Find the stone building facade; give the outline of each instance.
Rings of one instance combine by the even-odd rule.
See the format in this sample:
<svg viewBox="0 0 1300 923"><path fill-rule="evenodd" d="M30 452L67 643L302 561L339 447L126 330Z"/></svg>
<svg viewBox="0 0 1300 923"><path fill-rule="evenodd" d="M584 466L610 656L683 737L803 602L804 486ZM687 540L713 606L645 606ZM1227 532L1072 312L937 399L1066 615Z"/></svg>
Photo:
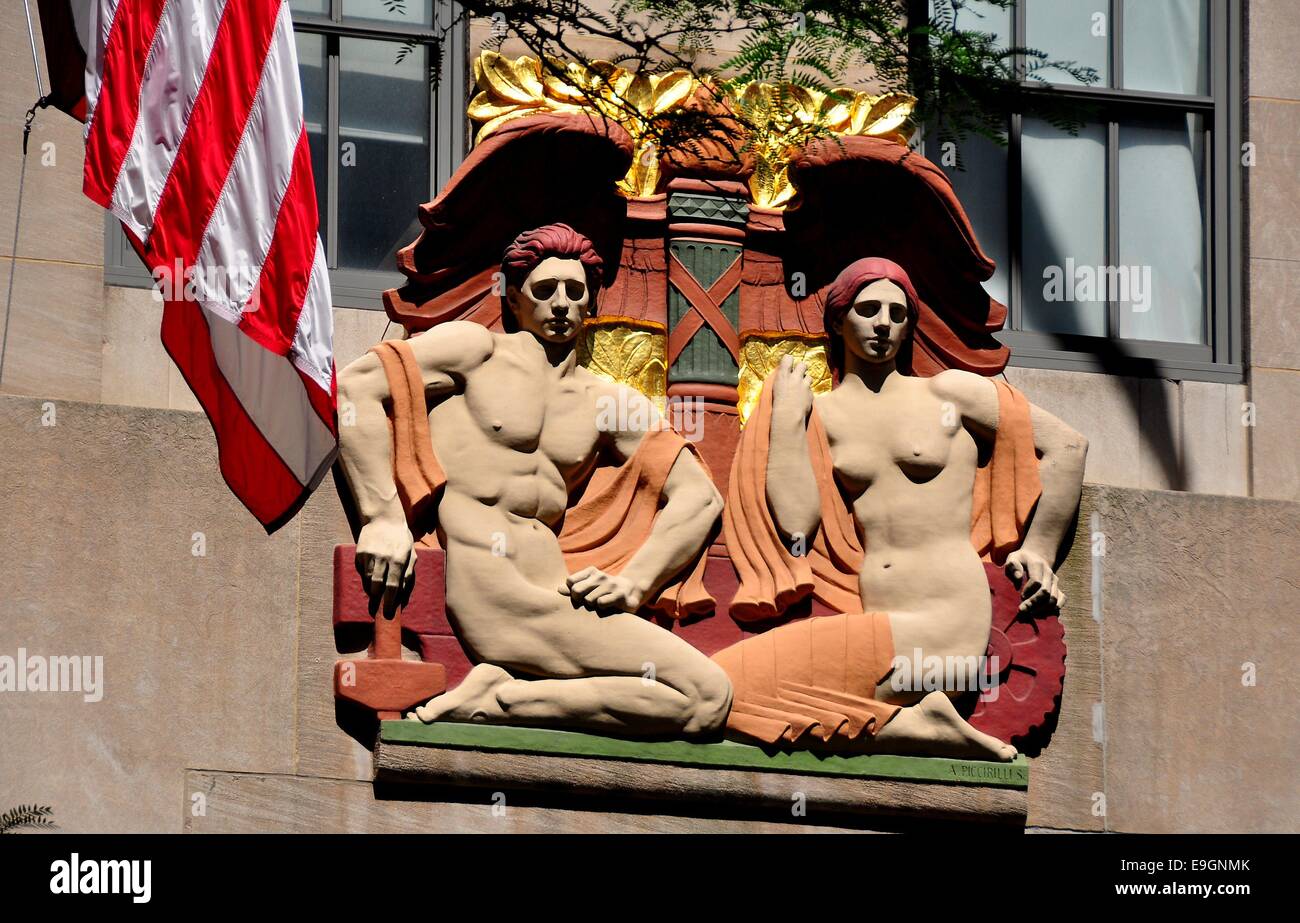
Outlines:
<svg viewBox="0 0 1300 923"><path fill-rule="evenodd" d="M522 798L500 817L481 791L429 802L375 792L365 729L337 710L330 686L336 648L330 622L333 547L352 538L329 479L292 523L268 538L220 481L210 427L158 340L161 306L147 289L120 284L104 213L81 194L81 126L52 109L39 114L33 129L17 251L12 248L23 114L36 96L21 4L0 9L0 135L0 288L14 285L0 402L0 654L103 656L104 696L94 703L77 694L0 692L0 808L30 802L53 805L60 826L71 831L414 831L669 830L716 829L819 829L841 821L812 816L798 820L756 808L752 815L719 817L687 804L665 804L648 813L623 813L595 798ZM1006 378L1087 436L1091 445L1080 531L1066 568L1068 672L1053 744L1033 761L1027 824L1032 829L1134 831L1293 831L1300 827L1300 738L1296 724L1300 535L1300 327L1294 317L1300 273L1300 7L1288 0L1250 0L1229 5L1240 18L1240 140L1254 149L1241 174L1240 228L1239 370L1215 379L1033 367L1013 361ZM336 363L341 367L389 332L386 317L359 299L334 311ZM467 57L488 37L489 25L478 23L463 44ZM1089 528L1106 534L1106 556L1091 554Z"/></svg>

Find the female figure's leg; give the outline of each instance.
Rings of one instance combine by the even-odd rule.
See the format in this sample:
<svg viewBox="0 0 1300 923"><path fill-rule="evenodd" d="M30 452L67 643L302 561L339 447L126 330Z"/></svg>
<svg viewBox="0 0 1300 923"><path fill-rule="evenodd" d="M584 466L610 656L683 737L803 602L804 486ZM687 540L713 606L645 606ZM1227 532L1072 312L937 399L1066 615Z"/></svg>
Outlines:
<svg viewBox="0 0 1300 923"><path fill-rule="evenodd" d="M733 682L734 700L727 726L734 736L775 744L843 751L916 754L1005 761L1015 758L1015 748L971 727L958 713L944 690L909 692L893 689L890 678L896 646L911 655L921 641L907 627L915 621L905 616L882 613L853 613L813 617L784 625L745 640L713 655ZM900 626L896 642L894 624Z"/></svg>

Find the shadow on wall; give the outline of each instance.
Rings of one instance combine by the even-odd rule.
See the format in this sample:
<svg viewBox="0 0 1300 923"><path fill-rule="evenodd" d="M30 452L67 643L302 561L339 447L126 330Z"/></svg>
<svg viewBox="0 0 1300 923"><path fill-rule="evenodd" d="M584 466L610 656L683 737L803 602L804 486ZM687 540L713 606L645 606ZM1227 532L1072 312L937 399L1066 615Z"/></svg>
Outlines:
<svg viewBox="0 0 1300 923"><path fill-rule="evenodd" d="M1148 394L1154 393L1154 404L1143 413L1143 388L1125 389L1142 446L1152 451L1163 471L1165 482L1171 490L1186 490L1185 472L1172 421L1178 410L1170 403L1167 388L1148 389ZM1153 360L1132 355L1126 348L1123 340L1113 336L1081 338L1105 374L1158 381L1162 378ZM1022 227L1034 227L1041 233L1043 252L1050 255L1049 263L1063 267L1067 256L1034 190L1027 185L1022 190ZM1062 307L1071 312L1072 322L1065 329L1084 329L1079 322L1079 303L1071 301L1062 303Z"/></svg>

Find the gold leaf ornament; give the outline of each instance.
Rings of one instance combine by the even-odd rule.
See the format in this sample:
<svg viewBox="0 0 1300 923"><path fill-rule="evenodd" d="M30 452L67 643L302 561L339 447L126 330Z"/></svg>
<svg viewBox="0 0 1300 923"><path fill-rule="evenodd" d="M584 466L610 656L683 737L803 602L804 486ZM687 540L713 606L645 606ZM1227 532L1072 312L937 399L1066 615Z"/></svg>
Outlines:
<svg viewBox="0 0 1300 923"><path fill-rule="evenodd" d="M677 70L656 77L654 83L654 99L651 114L657 116L677 108L685 103L691 96L697 83L689 73L683 70Z"/></svg>
<svg viewBox="0 0 1300 923"><path fill-rule="evenodd" d="M763 383L787 354L796 362L805 362L813 382L812 389L814 394L822 394L831 391L833 380L827 357L825 337L800 334L777 334L773 335L752 335L746 338L741 348L737 406L742 427L758 403Z"/></svg>
<svg viewBox="0 0 1300 923"><path fill-rule="evenodd" d="M854 105L861 94L849 87L838 87L823 97L818 114L818 122L833 132L844 133L849 125Z"/></svg>
<svg viewBox="0 0 1300 923"><path fill-rule="evenodd" d="M888 94L877 96L859 95L859 99L855 100L848 133L857 135L884 137L903 135L903 142L911 134L908 123L915 106L915 98L901 94Z"/></svg>
<svg viewBox="0 0 1300 923"><path fill-rule="evenodd" d="M487 49L474 60L473 71L478 90L466 111L470 118L481 124L475 138L478 143L511 119L546 112L594 112L624 127L634 142L635 158L626 176L617 184L621 192L630 197L654 195L661 179L657 151L649 138L652 119L681 106L689 99L698 84L688 71L678 70L660 74L632 73L607 61L597 60L585 66L549 57L545 68L537 58L523 56L512 60Z"/></svg>
<svg viewBox="0 0 1300 923"><path fill-rule="evenodd" d="M558 102L580 105L586 100L582 86L581 68L576 64L551 56L543 73L543 83L546 96Z"/></svg>
<svg viewBox="0 0 1300 923"><path fill-rule="evenodd" d="M471 100L466 110L470 118L482 124L476 136L476 143L508 121L540 111L547 105L539 62L533 58L522 56L513 60L492 51L483 51L473 62L473 76L479 90Z"/></svg>
<svg viewBox="0 0 1300 923"><path fill-rule="evenodd" d="M794 194L787 170L793 151L808 140L814 130L822 102L819 94L795 85L777 85L756 82L745 85L739 92L738 107L751 126L749 145L755 159L755 170L749 180L751 197L756 205L767 208L776 208L786 203Z"/></svg>
<svg viewBox="0 0 1300 923"><path fill-rule="evenodd" d="M756 169L749 181L751 197L755 204L767 208L781 208L795 195L795 190L789 180L787 168L799 149L820 133L882 137L905 144L911 133L910 119L915 103L912 97L902 94L870 95L843 86L826 93L791 84L750 83L740 88L737 97L739 108L751 125L750 149L755 153Z"/></svg>
<svg viewBox="0 0 1300 923"><path fill-rule="evenodd" d="M632 164L624 178L618 182L617 187L623 194L630 197L647 196L653 194L658 185L660 176L660 165L657 147L651 141L644 141L638 149Z"/></svg>
<svg viewBox="0 0 1300 923"><path fill-rule="evenodd" d="M654 96L652 78L648 75L639 73L634 75L622 92L622 100L624 104L624 115L630 122L639 125L653 115Z"/></svg>
<svg viewBox="0 0 1300 923"><path fill-rule="evenodd" d="M589 320L584 326L578 349L578 362L594 374L607 380L634 388L652 400L661 411L665 407L667 378L667 336L662 329L628 319L606 317Z"/></svg>
<svg viewBox="0 0 1300 923"><path fill-rule="evenodd" d="M485 50L476 61L475 74L477 84L498 99L518 105L540 105L544 98L539 62L534 58L524 56L511 60L495 52Z"/></svg>
<svg viewBox="0 0 1300 923"><path fill-rule="evenodd" d="M617 189L628 198L655 195L662 180L658 151L651 136L656 119L687 104L701 83L685 69L661 73L633 73L608 61L594 60L585 65L549 57L545 65L528 55L512 59L486 49L472 62L477 92L466 111L480 125L475 139L479 142L510 120L543 112L590 112L612 120L628 131L634 145L634 160ZM745 144L756 166L749 180L751 201L765 208L782 208L795 194L786 169L798 150L819 134L872 136L907 144L913 129L911 119L916 100L904 94L871 95L840 86L827 94L794 84L747 83L720 85L750 129Z"/></svg>

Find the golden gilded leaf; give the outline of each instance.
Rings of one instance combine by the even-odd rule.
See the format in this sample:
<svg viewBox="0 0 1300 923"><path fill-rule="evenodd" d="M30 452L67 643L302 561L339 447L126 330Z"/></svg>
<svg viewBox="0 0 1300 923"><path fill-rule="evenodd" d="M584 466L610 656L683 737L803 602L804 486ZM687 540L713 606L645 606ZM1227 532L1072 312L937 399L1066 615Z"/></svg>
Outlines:
<svg viewBox="0 0 1300 923"><path fill-rule="evenodd" d="M542 78L546 96L564 103L580 104L586 101L581 70L574 62L566 62L558 58L550 58L548 67L544 69Z"/></svg>
<svg viewBox="0 0 1300 923"><path fill-rule="evenodd" d="M888 94L878 97L865 96L858 100L852 119L852 133L871 136L884 136L892 133L901 128L910 116L915 106L915 101L912 97L901 94Z"/></svg>
<svg viewBox="0 0 1300 923"><path fill-rule="evenodd" d="M467 115L474 121L486 122L519 108L517 104L511 103L503 103L485 91L480 91L471 100L467 108Z"/></svg>
<svg viewBox="0 0 1300 923"><path fill-rule="evenodd" d="M851 108L851 115L846 133L856 135L860 134L867 123L875 98L866 94L859 94L855 99Z"/></svg>
<svg viewBox="0 0 1300 923"><path fill-rule="evenodd" d="M757 404L764 382L784 356L788 355L797 362L805 362L813 381L812 389L815 395L830 392L833 380L827 359L825 338L802 335L770 336L750 336L742 343L738 384L738 410L742 427Z"/></svg>
<svg viewBox="0 0 1300 923"><path fill-rule="evenodd" d="M612 84L620 74L625 73L623 69L609 61L601 59L597 59L590 62L586 69L591 78Z"/></svg>
<svg viewBox="0 0 1300 923"><path fill-rule="evenodd" d="M757 173L751 175L749 182L751 197L755 205L765 208L778 208L793 198L795 190L789 181L787 168L781 164L768 180L761 179Z"/></svg>
<svg viewBox="0 0 1300 923"><path fill-rule="evenodd" d="M666 392L666 363L667 337L663 330L648 329L629 323L597 319L586 324L579 345L578 362L593 373L607 380L634 388L652 400L662 409Z"/></svg>
<svg viewBox="0 0 1300 923"><path fill-rule="evenodd" d="M544 98L538 63L535 59L524 57L511 61L495 52L484 50L475 62L475 76L478 87L500 101L524 105L540 105Z"/></svg>
<svg viewBox="0 0 1300 923"><path fill-rule="evenodd" d="M859 94L851 88L845 87L838 87L823 97L818 115L818 123L831 131L838 132L843 132L849 123L853 105Z"/></svg>
<svg viewBox="0 0 1300 923"><path fill-rule="evenodd" d="M539 59L528 56L521 56L512 63L512 68L516 84L520 87L532 98L540 102L544 97L544 88L541 76L541 68Z"/></svg>
<svg viewBox="0 0 1300 923"><path fill-rule="evenodd" d="M646 197L654 194L660 178L660 166L657 148L652 142L644 142L640 147L627 174L618 184L618 188L625 194L634 197Z"/></svg>
<svg viewBox="0 0 1300 923"><path fill-rule="evenodd" d="M771 108L772 86L761 82L752 82L744 85L740 92L738 99L743 108L765 111Z"/></svg>
<svg viewBox="0 0 1300 923"><path fill-rule="evenodd" d="M653 88L650 76L638 73L629 82L622 94L622 99L626 106L632 107L638 112L648 116L652 112L653 102Z"/></svg>
<svg viewBox="0 0 1300 923"><path fill-rule="evenodd" d="M650 115L659 115L676 108L686 102L694 91L695 81L689 72L682 70L676 70L654 78L654 97Z"/></svg>
<svg viewBox="0 0 1300 923"><path fill-rule="evenodd" d="M798 85L791 85L787 88L786 95L785 108L787 112L800 122L807 124L816 122L820 103L819 96L806 88Z"/></svg>
<svg viewBox="0 0 1300 923"><path fill-rule="evenodd" d="M480 142L503 124L511 120L536 114L539 110L534 107L518 107L499 116L483 124L475 136L475 144Z"/></svg>
<svg viewBox="0 0 1300 923"><path fill-rule="evenodd" d="M606 78L608 84L611 91L621 97L626 98L634 79L642 75L632 73L618 67L610 65L614 68ZM606 64L609 62L601 62Z"/></svg>

